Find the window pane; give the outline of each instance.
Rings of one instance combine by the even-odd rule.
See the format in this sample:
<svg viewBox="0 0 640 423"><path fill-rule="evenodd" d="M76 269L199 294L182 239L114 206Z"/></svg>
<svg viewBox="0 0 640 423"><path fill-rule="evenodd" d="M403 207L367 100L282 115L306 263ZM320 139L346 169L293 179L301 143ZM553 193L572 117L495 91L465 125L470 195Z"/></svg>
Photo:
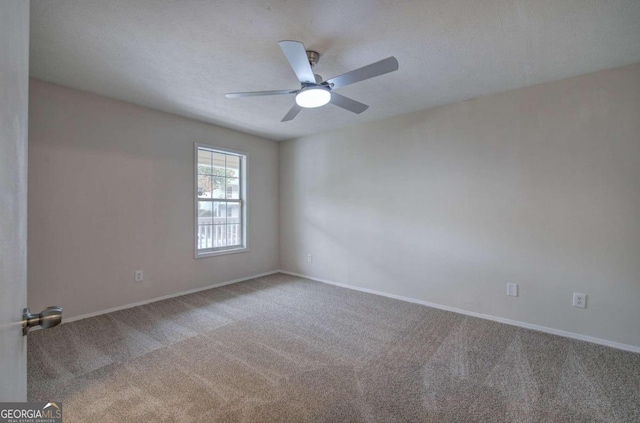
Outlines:
<svg viewBox="0 0 640 423"><path fill-rule="evenodd" d="M197 241L198 249L202 249L213 248L213 240L212 236L213 230L213 225L198 225Z"/></svg>
<svg viewBox="0 0 640 423"><path fill-rule="evenodd" d="M198 201L198 225L209 225L213 223L212 203L208 201Z"/></svg>
<svg viewBox="0 0 640 423"><path fill-rule="evenodd" d="M208 176L198 175L197 179L198 181L198 191L197 193L199 198L210 198L212 193L211 192L211 185L210 180L212 179Z"/></svg>
<svg viewBox="0 0 640 423"><path fill-rule="evenodd" d="M240 197L240 192L239 179L237 178L226 178L226 198L229 199L239 199Z"/></svg>
<svg viewBox="0 0 640 423"><path fill-rule="evenodd" d="M226 241L226 225L213 225L213 248L223 247L227 245Z"/></svg>
<svg viewBox="0 0 640 423"><path fill-rule="evenodd" d="M226 202L219 202L215 201L217 202L213 202L213 224L226 224L227 206Z"/></svg>
<svg viewBox="0 0 640 423"><path fill-rule="evenodd" d="M227 246L237 245L241 244L241 238L242 240L240 229L240 224L229 224L226 228L227 242Z"/></svg>
<svg viewBox="0 0 640 423"><path fill-rule="evenodd" d="M225 171L226 155L222 153L219 153L215 152L213 153L212 154L212 158L213 162L212 163L214 175L225 176Z"/></svg>
<svg viewBox="0 0 640 423"><path fill-rule="evenodd" d="M226 179L221 176L211 176L212 191L213 190L212 194L212 198L217 198L224 199L226 195L225 189L226 187Z"/></svg>
<svg viewBox="0 0 640 423"><path fill-rule="evenodd" d="M240 157L235 155L227 155L226 162L226 170L227 168L226 176L240 178Z"/></svg>
<svg viewBox="0 0 640 423"><path fill-rule="evenodd" d="M240 209L241 207L239 203L227 203L227 223L231 224L232 223L237 224L235 223L240 223Z"/></svg>
<svg viewBox="0 0 640 423"><path fill-rule="evenodd" d="M198 168L197 170L199 174L210 174L210 171L212 163L212 152L204 150L198 149Z"/></svg>

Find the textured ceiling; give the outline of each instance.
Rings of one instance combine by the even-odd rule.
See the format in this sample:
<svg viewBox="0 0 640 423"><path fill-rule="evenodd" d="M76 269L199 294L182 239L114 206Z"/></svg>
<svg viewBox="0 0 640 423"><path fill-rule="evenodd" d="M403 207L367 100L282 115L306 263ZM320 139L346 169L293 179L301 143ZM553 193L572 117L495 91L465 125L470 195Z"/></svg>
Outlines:
<svg viewBox="0 0 640 423"><path fill-rule="evenodd" d="M31 76L48 81L277 140L311 134L520 87L541 83L640 61L640 0L378 0L322 0L310 1L278 0L233 1L103 0L31 0ZM399 71L340 89L336 91L371 106L359 116L330 105L317 109L303 110L293 122L279 122L294 102L293 96L226 99L224 92L300 88L277 42L285 39L298 40L322 55L314 72L328 78L393 55L399 60Z"/></svg>

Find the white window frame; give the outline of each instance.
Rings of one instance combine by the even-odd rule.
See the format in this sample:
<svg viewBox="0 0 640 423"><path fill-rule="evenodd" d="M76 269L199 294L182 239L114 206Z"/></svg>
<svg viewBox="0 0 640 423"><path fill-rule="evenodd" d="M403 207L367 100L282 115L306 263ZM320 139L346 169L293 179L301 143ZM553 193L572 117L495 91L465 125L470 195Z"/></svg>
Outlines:
<svg viewBox="0 0 640 423"><path fill-rule="evenodd" d="M248 227L247 210L247 174L248 154L243 151L236 150L200 143L194 143L194 163L193 167L194 181L194 200L193 204L194 208L194 255L196 259L215 256L245 252L249 252L247 240ZM241 205L240 221L240 226L242 242L240 246L229 246L206 249L198 249L198 233L199 229L198 214L198 203L200 200L198 194L198 152L200 149L226 154L236 155L240 157L239 194L239 201ZM220 201L227 202L225 199L212 199L211 201ZM237 202L237 200L228 201L229 202Z"/></svg>

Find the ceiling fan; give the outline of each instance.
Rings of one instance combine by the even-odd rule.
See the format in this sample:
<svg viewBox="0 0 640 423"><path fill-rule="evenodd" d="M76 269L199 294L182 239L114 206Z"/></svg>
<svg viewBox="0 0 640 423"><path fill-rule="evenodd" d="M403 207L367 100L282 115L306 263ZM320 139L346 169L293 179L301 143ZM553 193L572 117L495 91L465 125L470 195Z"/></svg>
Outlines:
<svg viewBox="0 0 640 423"><path fill-rule="evenodd" d="M230 93L224 94L228 98L295 94L295 104L284 117L281 122L292 120L304 108L314 108L323 106L330 103L357 114L364 112L369 106L333 92L334 89L339 88L358 82L398 70L398 62L393 56L329 79L324 81L319 75L313 73L312 69L317 63L319 59L319 53L306 50L302 42L285 40L278 42L301 85L301 89Z"/></svg>

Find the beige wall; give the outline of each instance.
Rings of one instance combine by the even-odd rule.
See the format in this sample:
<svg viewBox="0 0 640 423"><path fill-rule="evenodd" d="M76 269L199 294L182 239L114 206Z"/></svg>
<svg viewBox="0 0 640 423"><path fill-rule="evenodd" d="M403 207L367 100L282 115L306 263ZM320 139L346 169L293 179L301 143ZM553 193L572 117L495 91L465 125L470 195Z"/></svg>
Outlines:
<svg viewBox="0 0 640 423"><path fill-rule="evenodd" d="M29 305L36 310L48 305L61 305L67 318L275 270L279 266L278 237L278 146L275 142L32 79L30 88L29 155L29 282L28 291ZM248 252L194 260L193 209L193 155L194 141L248 152ZM134 270L144 269L144 282L134 282Z"/></svg>
<svg viewBox="0 0 640 423"><path fill-rule="evenodd" d="M639 64L473 100L287 142L277 144L266 140L39 81L31 80L29 200L29 305L36 310L53 303L64 306L66 318L278 269L283 269L346 284L640 347L640 225L636 222L640 212L640 68ZM249 153L250 252L194 260L192 227L193 141L243 150ZM589 294L587 310L570 307L572 292ZM509 281L521 285L518 299L505 296L505 286ZM133 271L145 270L145 282L133 283Z"/></svg>
<svg viewBox="0 0 640 423"><path fill-rule="evenodd" d="M337 282L640 347L640 64L503 93L280 144L281 265L282 269ZM571 308L572 292L588 293L588 309ZM505 296L508 281L520 284L520 297ZM306 262L306 254L313 253L313 263Z"/></svg>
<svg viewBox="0 0 640 423"><path fill-rule="evenodd" d="M0 0L0 402L26 401L26 341L21 335L22 308L26 307L27 299L27 151L29 28L29 2Z"/></svg>

